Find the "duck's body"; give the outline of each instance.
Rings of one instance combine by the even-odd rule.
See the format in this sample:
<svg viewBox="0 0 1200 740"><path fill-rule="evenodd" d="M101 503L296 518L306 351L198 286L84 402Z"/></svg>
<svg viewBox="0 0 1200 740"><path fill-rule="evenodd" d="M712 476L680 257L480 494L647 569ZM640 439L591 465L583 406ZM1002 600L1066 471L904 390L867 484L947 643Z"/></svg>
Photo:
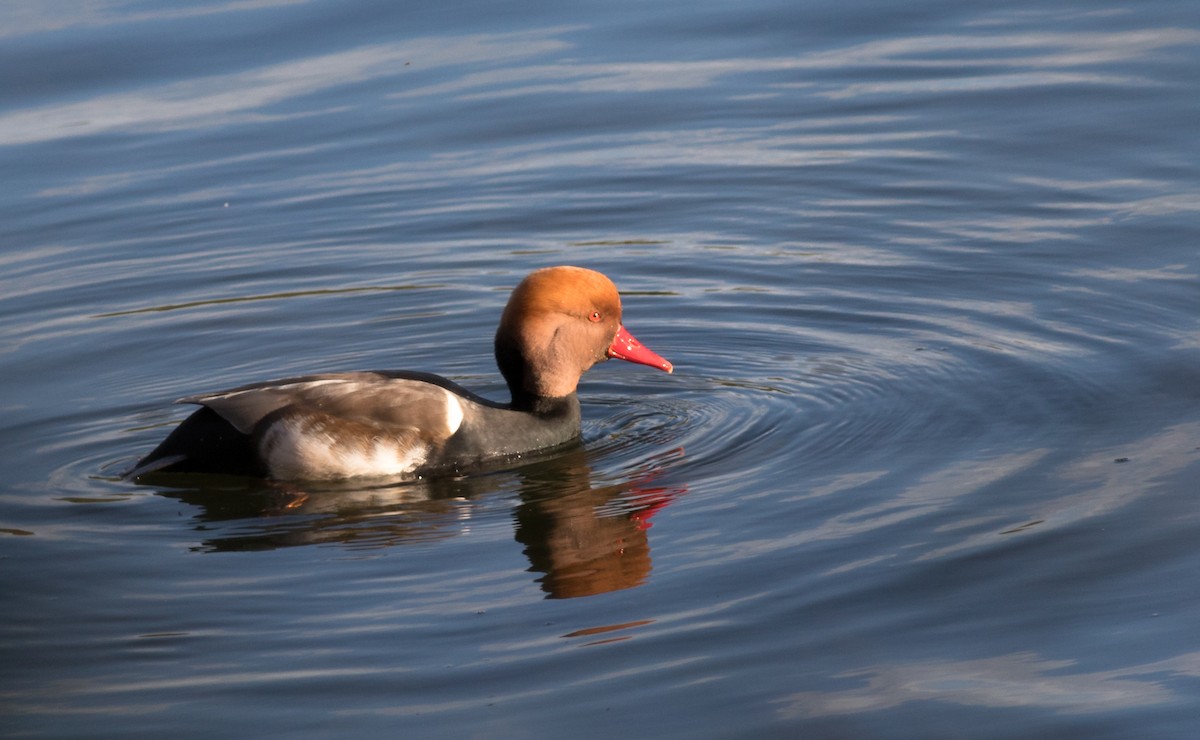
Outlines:
<svg viewBox="0 0 1200 740"><path fill-rule="evenodd" d="M138 464L139 472L159 461L151 470L229 474L280 479L333 479L360 476L401 476L465 470L487 461L565 444L579 436L580 408L575 393L535 411L520 411L488 401L438 376L420 373L379 371L307 376L245 386L231 390L179 399L202 406L171 433L157 449Z"/></svg>
<svg viewBox="0 0 1200 740"><path fill-rule="evenodd" d="M619 297L611 281L599 273L574 267L558 267L535 271L516 288L504 312L495 340L496 359L513 395L509 405L488 401L439 376L413 372L363 372L306 376L244 386L227 391L187 397L178 402L202 405L136 466L132 476L156 471L236 474L279 479L332 479L365 476L400 477L463 470L491 460L552 448L574 440L580 434L580 406L575 391L580 376L594 364L611 356L672 371L671 364L641 345L621 327Z"/></svg>

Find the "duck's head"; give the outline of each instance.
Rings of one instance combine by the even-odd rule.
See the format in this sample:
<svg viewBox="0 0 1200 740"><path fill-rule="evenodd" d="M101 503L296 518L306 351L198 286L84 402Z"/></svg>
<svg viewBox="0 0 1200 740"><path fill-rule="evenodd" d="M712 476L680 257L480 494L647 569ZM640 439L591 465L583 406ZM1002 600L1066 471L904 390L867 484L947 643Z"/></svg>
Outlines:
<svg viewBox="0 0 1200 740"><path fill-rule="evenodd" d="M497 363L511 390L515 407L538 398L559 398L575 392L580 376L595 364L611 357L658 368L669 373L673 370L672 364L642 345L622 327L620 296L612 281L599 272L579 267L561 266L541 269L530 274L515 288L504 310L495 339L495 350Z"/></svg>

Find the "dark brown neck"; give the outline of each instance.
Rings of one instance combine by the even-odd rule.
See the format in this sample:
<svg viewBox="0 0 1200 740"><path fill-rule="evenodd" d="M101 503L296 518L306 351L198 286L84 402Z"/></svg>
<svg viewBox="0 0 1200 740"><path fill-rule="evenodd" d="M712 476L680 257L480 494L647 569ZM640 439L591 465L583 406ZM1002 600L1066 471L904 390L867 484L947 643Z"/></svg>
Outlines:
<svg viewBox="0 0 1200 740"><path fill-rule="evenodd" d="M514 409L525 410L531 400L525 389L526 375L528 371L527 365L518 348L512 340L497 333L494 342L494 351L496 363L509 389L512 400L511 405Z"/></svg>
<svg viewBox="0 0 1200 740"><path fill-rule="evenodd" d="M496 361L509 389L511 397L510 407L515 410L523 411L539 415L552 415L559 412L565 402L579 405L574 392L566 396L554 397L540 395L527 389L536 386L529 374L530 368L521 353L509 342L497 336L495 343L495 355Z"/></svg>

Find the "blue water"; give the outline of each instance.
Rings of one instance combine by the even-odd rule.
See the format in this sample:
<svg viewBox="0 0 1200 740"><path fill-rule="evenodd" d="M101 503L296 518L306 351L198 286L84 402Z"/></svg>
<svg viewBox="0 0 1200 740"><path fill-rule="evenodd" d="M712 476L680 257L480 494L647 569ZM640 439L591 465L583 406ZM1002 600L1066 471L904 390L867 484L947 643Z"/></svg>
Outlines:
<svg viewBox="0 0 1200 740"><path fill-rule="evenodd" d="M460 5L311 0L193 3L74 1L0 8L0 422L0 735L16 737L981 737L1192 738L1200 731L1200 507L1200 19L1189 3L746 2ZM200 477L149 487L119 477L187 413L175 397L306 372L382 368L432 370L493 399L505 396L489 347L507 292L532 268L576 263L606 272L621 287L629 330L676 365L675 375L609 362L583 380L584 446L503 471L395 486L303 486Z"/></svg>

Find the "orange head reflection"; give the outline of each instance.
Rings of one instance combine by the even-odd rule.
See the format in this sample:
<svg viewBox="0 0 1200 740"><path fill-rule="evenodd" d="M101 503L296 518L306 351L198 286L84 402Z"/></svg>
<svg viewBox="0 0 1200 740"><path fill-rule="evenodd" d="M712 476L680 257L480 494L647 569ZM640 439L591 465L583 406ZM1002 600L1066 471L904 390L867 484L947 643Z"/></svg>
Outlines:
<svg viewBox="0 0 1200 740"><path fill-rule="evenodd" d="M624 484L594 488L590 487L590 472L585 464L571 468L571 478L554 481L557 492L548 486L534 486L535 495L525 495L517 513L517 539L523 544L533 572L542 572L541 587L550 598L575 598L635 587L644 582L652 569L648 531L653 515L682 493L684 489L648 485L658 473L650 473Z"/></svg>

